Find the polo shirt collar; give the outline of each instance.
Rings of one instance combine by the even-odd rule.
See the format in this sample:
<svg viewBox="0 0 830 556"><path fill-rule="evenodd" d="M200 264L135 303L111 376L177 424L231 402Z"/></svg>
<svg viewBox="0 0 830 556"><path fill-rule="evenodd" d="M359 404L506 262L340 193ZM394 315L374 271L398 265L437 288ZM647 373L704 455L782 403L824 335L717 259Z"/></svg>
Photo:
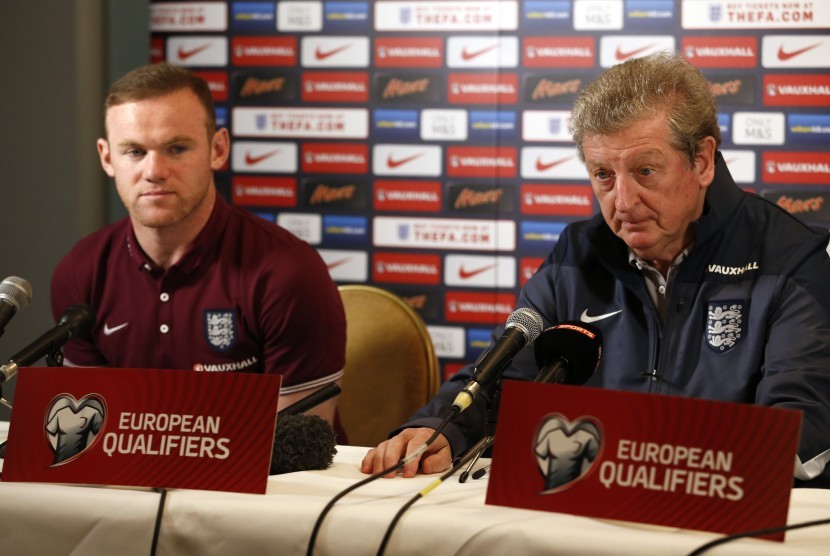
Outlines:
<svg viewBox="0 0 830 556"><path fill-rule="evenodd" d="M213 209L205 226L188 248L183 256L172 268L176 268L183 272L188 273L198 268L204 261L208 261L217 251L230 214L230 208L221 195L217 191ZM128 216L127 219L126 247L130 256L136 264L138 269L142 269L153 272L160 270L158 266L149 259L140 246Z"/></svg>

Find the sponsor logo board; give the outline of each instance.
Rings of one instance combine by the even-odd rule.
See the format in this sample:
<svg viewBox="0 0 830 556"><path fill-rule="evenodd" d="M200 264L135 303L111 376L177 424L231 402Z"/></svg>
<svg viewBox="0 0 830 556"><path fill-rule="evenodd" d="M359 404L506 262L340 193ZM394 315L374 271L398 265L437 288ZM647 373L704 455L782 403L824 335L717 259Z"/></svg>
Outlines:
<svg viewBox="0 0 830 556"><path fill-rule="evenodd" d="M337 109L327 108L270 108L234 107L232 110L233 134L242 137L266 137L364 139L368 137L368 110L363 108L341 108Z"/></svg>
<svg viewBox="0 0 830 556"><path fill-rule="evenodd" d="M509 256L446 255L444 266L444 283L449 286L483 288L514 288L516 284L516 258Z"/></svg>
<svg viewBox="0 0 830 556"><path fill-rule="evenodd" d="M365 251L353 250L323 249L318 249L318 252L325 263L332 279L337 282L346 282L351 283L368 281L368 255Z"/></svg>
<svg viewBox="0 0 830 556"><path fill-rule="evenodd" d="M404 248L460 250L513 251L516 247L515 222L503 220L455 219L377 216L373 223L373 245L381 247L393 247Z"/></svg>
<svg viewBox="0 0 830 556"><path fill-rule="evenodd" d="M521 213L533 215L569 216L589 216L593 214L593 193L590 186L582 185L538 184L524 183L521 187L520 193L521 201Z"/></svg>
<svg viewBox="0 0 830 556"><path fill-rule="evenodd" d="M372 280L377 282L390 283L437 285L441 283L441 259L439 255L434 254L377 252L372 256Z"/></svg>
<svg viewBox="0 0 830 556"><path fill-rule="evenodd" d="M282 177L236 175L232 176L232 204L253 207L295 207L297 203L297 188L296 177Z"/></svg>
<svg viewBox="0 0 830 556"><path fill-rule="evenodd" d="M518 29L518 2L513 0L501 1L486 0L474 2L464 1L423 1L413 2L380 0L375 3L375 30L380 31L426 32L433 31L501 31Z"/></svg>
<svg viewBox="0 0 830 556"><path fill-rule="evenodd" d="M376 180L374 184L374 209L380 211L439 212L442 204L441 183L437 181L391 180Z"/></svg>

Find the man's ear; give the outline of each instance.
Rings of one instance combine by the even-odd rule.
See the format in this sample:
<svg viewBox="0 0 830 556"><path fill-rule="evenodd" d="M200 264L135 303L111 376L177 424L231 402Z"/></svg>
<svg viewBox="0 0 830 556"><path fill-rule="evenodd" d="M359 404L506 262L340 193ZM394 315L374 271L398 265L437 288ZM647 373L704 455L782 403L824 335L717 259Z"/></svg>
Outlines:
<svg viewBox="0 0 830 556"><path fill-rule="evenodd" d="M103 138L99 138L97 142L97 148L102 168L109 177L114 177L114 170L112 165L110 147L108 141Z"/></svg>
<svg viewBox="0 0 830 556"><path fill-rule="evenodd" d="M215 171L220 170L224 165L228 158L230 149L230 142L228 130L224 127L217 130L213 137L211 145L211 169Z"/></svg>
<svg viewBox="0 0 830 556"><path fill-rule="evenodd" d="M695 155L695 169L699 176L701 189L709 186L714 179L715 167L715 156L717 149L716 141L712 136L707 136L698 143L697 147L697 151Z"/></svg>

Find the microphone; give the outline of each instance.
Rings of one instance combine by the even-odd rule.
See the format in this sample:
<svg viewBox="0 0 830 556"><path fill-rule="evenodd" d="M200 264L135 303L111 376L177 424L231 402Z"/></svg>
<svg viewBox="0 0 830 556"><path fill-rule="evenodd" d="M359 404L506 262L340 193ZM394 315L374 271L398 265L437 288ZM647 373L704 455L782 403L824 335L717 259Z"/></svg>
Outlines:
<svg viewBox="0 0 830 556"><path fill-rule="evenodd" d="M332 382L322 388L277 412L277 422L269 475L311 470L324 470L330 466L336 453L336 435L332 426L324 419L315 415L304 415L305 412L339 394L342 390L336 383Z"/></svg>
<svg viewBox="0 0 830 556"><path fill-rule="evenodd" d="M492 348L482 359L476 367L472 378L456 397L452 405L453 409L459 413L465 410L473 401L478 394L487 389L497 380L513 358L524 346L533 342L541 332L543 324L541 316L534 310L527 308L519 308L510 315L507 319L504 332Z"/></svg>
<svg viewBox="0 0 830 556"><path fill-rule="evenodd" d="M582 385L591 377L599 365L602 349L602 338L600 330L593 326L580 322L565 322L552 326L541 333L533 346L537 365L540 371L534 382L561 384Z"/></svg>
<svg viewBox="0 0 830 556"><path fill-rule="evenodd" d="M275 435L269 474L271 475L310 470L324 470L330 466L336 453L336 436L332 426L324 419L315 415L289 414L278 418Z"/></svg>
<svg viewBox="0 0 830 556"><path fill-rule="evenodd" d="M32 295L32 288L29 282L22 278L14 276L9 276L0 283L0 337L4 333L5 327L17 312L27 306L31 299Z"/></svg>
<svg viewBox="0 0 830 556"><path fill-rule="evenodd" d="M0 384L9 380L17 373L20 367L28 366L45 356L55 352L71 339L88 335L95 323L95 312L87 305L74 305L67 309L61 317L58 324L16 354L12 356L8 362L0 368Z"/></svg>

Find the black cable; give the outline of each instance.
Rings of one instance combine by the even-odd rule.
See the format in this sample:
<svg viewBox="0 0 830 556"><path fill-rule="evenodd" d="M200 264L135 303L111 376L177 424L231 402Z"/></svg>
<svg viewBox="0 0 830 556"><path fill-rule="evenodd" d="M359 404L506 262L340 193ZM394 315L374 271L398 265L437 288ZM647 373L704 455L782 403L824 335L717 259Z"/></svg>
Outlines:
<svg viewBox="0 0 830 556"><path fill-rule="evenodd" d="M165 504L167 493L167 489L162 487L163 488L153 488L153 490L161 494L160 496L154 528L150 555L155 556L157 552L158 542L160 534L160 530Z"/></svg>
<svg viewBox="0 0 830 556"><path fill-rule="evenodd" d="M409 461L415 457L419 457L434 441L443 430L449 422L459 411L454 409L445 418L429 439L417 450L408 456L400 459L395 465L374 474L346 488L332 498L322 510L312 530L307 549L306 556L312 556L315 543L324 519L329 512L337 502L346 495L354 490L403 467Z"/></svg>
<svg viewBox="0 0 830 556"><path fill-rule="evenodd" d="M830 519L822 519L783 526L752 531L730 535L708 542L691 552L686 556L697 556L714 547L735 540L748 537L753 537L777 533L792 530L819 525L830 524Z"/></svg>
<svg viewBox="0 0 830 556"><path fill-rule="evenodd" d="M409 500L396 514L387 529L377 552L377 556L383 555L389 540L398 522L402 516L416 501L425 496L434 489L455 473L470 461L476 462L481 454L494 443L493 437L484 437L472 448L454 465L437 479L428 485Z"/></svg>

